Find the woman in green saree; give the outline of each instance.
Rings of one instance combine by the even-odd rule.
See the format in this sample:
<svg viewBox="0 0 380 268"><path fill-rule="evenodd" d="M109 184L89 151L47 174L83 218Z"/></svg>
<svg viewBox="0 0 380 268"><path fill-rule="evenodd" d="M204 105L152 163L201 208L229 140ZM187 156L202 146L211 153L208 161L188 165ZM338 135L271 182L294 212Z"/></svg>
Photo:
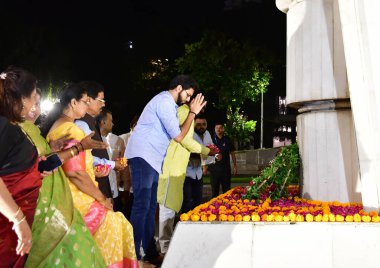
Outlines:
<svg viewBox="0 0 380 268"><path fill-rule="evenodd" d="M64 171L60 167L49 176L44 177L40 191L32 229L33 244L26 262L25 267L107 267L99 250L80 213L74 207L71 194ZM40 156L49 155L52 151L48 143L40 134L40 130L34 123L40 113L39 101L42 94L37 91L39 96L38 100L35 106L27 116L27 120L20 124L23 130L30 138L37 148Z"/></svg>

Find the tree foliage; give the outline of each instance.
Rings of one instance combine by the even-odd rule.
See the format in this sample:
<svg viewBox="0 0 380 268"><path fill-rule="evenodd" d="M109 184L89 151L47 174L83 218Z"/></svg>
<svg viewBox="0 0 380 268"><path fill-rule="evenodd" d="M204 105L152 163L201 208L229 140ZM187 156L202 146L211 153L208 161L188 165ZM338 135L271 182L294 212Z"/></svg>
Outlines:
<svg viewBox="0 0 380 268"><path fill-rule="evenodd" d="M230 137L234 137L234 138L238 143L238 148L244 148L246 144L249 144L250 140L250 134L254 132L256 128L256 121L252 120L248 120L248 117L241 112L239 107L234 112L230 106L227 110L227 122L225 125L225 130L226 134Z"/></svg>
<svg viewBox="0 0 380 268"><path fill-rule="evenodd" d="M263 59L270 59L269 54L262 49L256 48L247 42L241 43L228 37L222 33L210 31L206 31L200 41L192 44L185 44L185 54L175 61L177 70L181 73L191 73L201 86L205 92L215 91L219 98L217 105L220 108L230 108L235 109L242 106L247 101L255 101L257 97L261 92L265 92L269 83L271 76L267 63Z"/></svg>
<svg viewBox="0 0 380 268"><path fill-rule="evenodd" d="M271 77L271 73L269 67L273 61L270 55L266 50L252 46L249 42L245 42L241 43L228 37L222 33L210 31L206 31L200 41L192 44L185 44L185 54L175 61L177 70L181 73L191 73L194 78L198 81L204 91L213 93L219 98L216 101L216 107L225 110L227 115L227 122L225 126L228 135L236 141L241 149L243 144L249 141L249 136L255 131L256 121L250 120L239 111L244 103L255 101L261 92L265 93L269 84Z"/></svg>

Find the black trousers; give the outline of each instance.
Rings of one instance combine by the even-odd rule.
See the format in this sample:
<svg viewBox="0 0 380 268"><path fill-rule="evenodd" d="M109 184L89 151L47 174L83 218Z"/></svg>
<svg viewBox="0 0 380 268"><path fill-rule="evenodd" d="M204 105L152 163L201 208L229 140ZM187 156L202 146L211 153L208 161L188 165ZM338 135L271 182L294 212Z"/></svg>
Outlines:
<svg viewBox="0 0 380 268"><path fill-rule="evenodd" d="M231 189L231 171L225 170L227 171L212 171L210 172L210 176L212 192L212 197L215 197L219 195L220 184L222 187L222 193L224 193L229 190Z"/></svg>
<svg viewBox="0 0 380 268"><path fill-rule="evenodd" d="M185 180L183 190L183 197L182 212L187 212L193 209L202 203L203 183L203 179L197 180L199 179L193 179L189 177L186 177Z"/></svg>

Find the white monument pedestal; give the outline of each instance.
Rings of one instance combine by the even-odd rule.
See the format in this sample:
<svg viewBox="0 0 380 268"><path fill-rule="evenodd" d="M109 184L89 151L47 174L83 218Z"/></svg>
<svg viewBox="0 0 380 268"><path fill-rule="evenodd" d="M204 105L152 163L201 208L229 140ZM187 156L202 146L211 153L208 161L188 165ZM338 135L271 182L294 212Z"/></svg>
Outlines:
<svg viewBox="0 0 380 268"><path fill-rule="evenodd" d="M190 267L188 268L237 267L270 268L274 267L291 268L301 267L318 268L380 267L380 261L378 257L380 250L380 223L310 223L306 222L298 223L282 223L246 222L239 223L231 222L179 222L176 227L174 235L162 266L163 268Z"/></svg>

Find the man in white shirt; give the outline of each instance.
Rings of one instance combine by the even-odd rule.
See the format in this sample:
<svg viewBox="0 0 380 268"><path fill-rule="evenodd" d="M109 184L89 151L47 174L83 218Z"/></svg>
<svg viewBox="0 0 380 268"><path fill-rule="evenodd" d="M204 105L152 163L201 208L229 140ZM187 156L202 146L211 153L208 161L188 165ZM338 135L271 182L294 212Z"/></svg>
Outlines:
<svg viewBox="0 0 380 268"><path fill-rule="evenodd" d="M102 140L109 145L107 152L110 159L116 161L124 156L125 147L123 139L116 135L112 133L113 123L113 118L111 112L103 108L98 117L97 118L100 129ZM123 172L118 172L112 169L109 174L109 178L112 195L113 201L113 205L114 211L119 211L125 214L125 210L121 201L121 196L120 196L118 187L119 185L119 181L123 179Z"/></svg>
<svg viewBox="0 0 380 268"><path fill-rule="evenodd" d="M186 212L194 208L202 203L203 183L203 176L207 171L207 165L214 163L217 156L209 156L204 158L197 154L191 154L188 166L186 172L186 176L183 191L183 199L182 212ZM201 144L205 146L213 144L212 139L210 134L207 130L207 120L199 114L195 120L194 135L194 139Z"/></svg>
<svg viewBox="0 0 380 268"><path fill-rule="evenodd" d="M123 201L125 208L126 214L125 214L127 219L130 220L130 218L132 207L134 197L131 176L129 167L128 166L125 170L125 174L126 180L125 178L125 183L120 189L121 191L121 188L124 192L124 196ZM118 136L124 140L125 148L127 147L129 139L132 134L135 127L140 116L136 115L135 115L132 119L130 123L130 132Z"/></svg>

